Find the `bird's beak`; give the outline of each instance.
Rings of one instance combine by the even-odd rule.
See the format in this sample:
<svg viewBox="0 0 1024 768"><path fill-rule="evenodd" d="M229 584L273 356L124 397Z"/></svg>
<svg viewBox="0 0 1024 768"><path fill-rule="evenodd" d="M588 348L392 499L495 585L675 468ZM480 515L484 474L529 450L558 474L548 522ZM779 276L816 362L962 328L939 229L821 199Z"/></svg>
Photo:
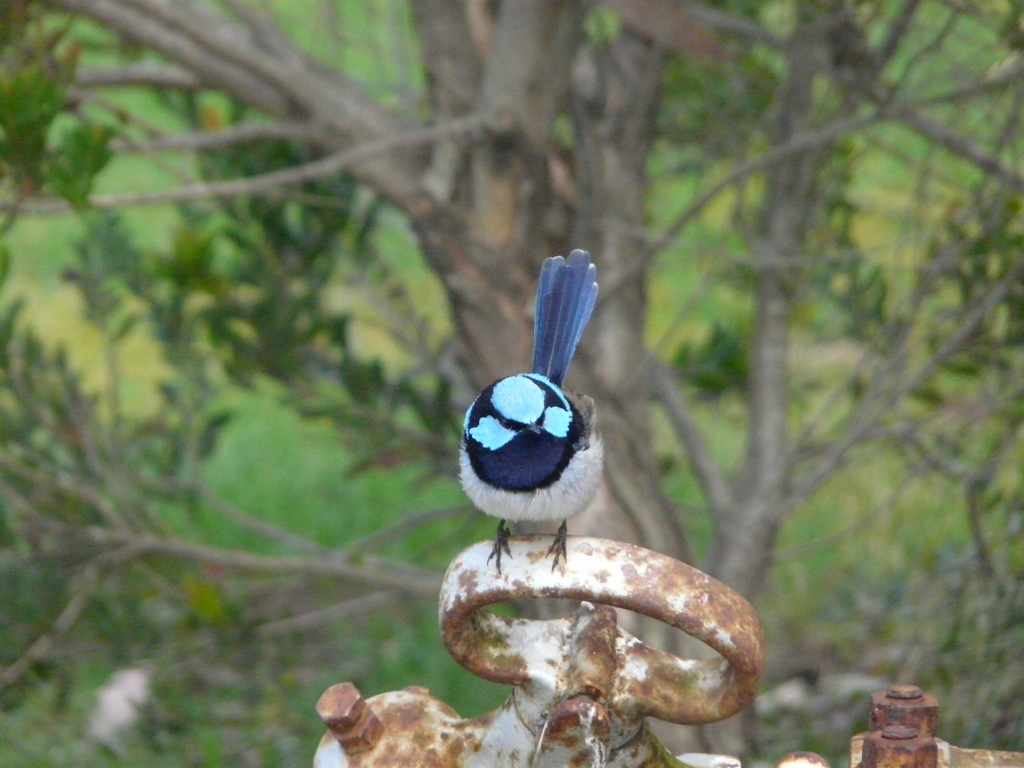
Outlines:
<svg viewBox="0 0 1024 768"><path fill-rule="evenodd" d="M535 434L540 434L541 428L537 423L532 423L527 425L527 429L531 432Z"/></svg>

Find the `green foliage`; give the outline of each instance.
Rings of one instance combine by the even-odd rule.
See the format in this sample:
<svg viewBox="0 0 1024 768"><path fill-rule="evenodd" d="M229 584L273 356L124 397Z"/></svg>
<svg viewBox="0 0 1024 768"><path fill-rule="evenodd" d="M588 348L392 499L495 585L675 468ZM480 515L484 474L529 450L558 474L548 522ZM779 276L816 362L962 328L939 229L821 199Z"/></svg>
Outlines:
<svg viewBox="0 0 1024 768"><path fill-rule="evenodd" d="M41 63L12 69L5 68L0 74L0 127L4 133L0 146L0 156L15 182L30 192L39 190L43 174L41 168L45 157L46 139L49 127L64 108L66 97L66 82L64 77L54 77Z"/></svg>
<svg viewBox="0 0 1024 768"><path fill-rule="evenodd" d="M26 583L0 598L2 666L20 659L68 605L70 584L109 551L86 532L141 533L253 552L294 555L296 546L348 548L353 561L374 552L439 570L470 536L484 535L482 516L471 515L450 478L458 430L447 379L421 371L404 373L352 344L353 311L336 307L331 297L348 281L362 281L403 313L413 311L399 281L372 250L381 205L344 176L302 186L295 199L239 198L219 207L183 206L180 225L162 250L141 248L121 215L82 209L84 233L62 275L81 301L83 315L102 336L106 385L95 391L79 377L64 351L50 347L22 319L21 302L3 304L0 324L0 476L7 498L33 498L25 509L0 501L0 565ZM4 692L4 703L24 722L32 719L58 685L74 693L58 710L82 733L90 707L87 697L112 669L142 662L153 670L159 710L146 713L140 733L123 746L127 756L157 766L173 754L187 762L232 763L257 753L261 760L295 762L306 757L321 728L310 705L340 671L334 668L326 681L317 673L330 626L264 634L260 627L349 598L332 580L268 576L253 583L219 567L164 560L143 563L132 559L103 571L73 634L91 650L46 654ZM359 616L332 630L354 638L343 655L350 676L370 687L415 679L443 690L457 707L493 706L504 695L472 685L445 685L455 666L439 644L433 607L403 606L398 634L385 641L380 626L364 635ZM307 152L284 142L253 142L224 153L204 153L199 164L208 179L260 174L308 161ZM163 372L145 410L124 407L126 347L142 338ZM97 148L70 128L62 147L80 142L83 154L62 168L69 185L82 178L71 170ZM30 760L46 747L21 739L18 753ZM195 101L178 100L185 119L201 119ZM48 752L53 765L71 764L81 754ZM109 756L90 751L89 759L103 765ZM89 477L77 486L54 478ZM403 522L409 512L421 513L423 521ZM48 532L34 541L37 524ZM38 589L43 599L22 599Z"/></svg>
<svg viewBox="0 0 1024 768"><path fill-rule="evenodd" d="M596 6L588 10L584 18L584 29L590 44L596 46L607 45L616 39L621 31L621 21L617 14L611 9L603 6Z"/></svg>
<svg viewBox="0 0 1024 768"><path fill-rule="evenodd" d="M223 297L240 268L212 218L206 234L181 233L168 255L140 252L117 215L94 212L86 216L88 231L65 275L83 298L83 311L107 336L116 371L118 346L132 329L152 328L164 358L173 364L155 412L130 413L87 391L61 351L48 349L19 319L21 303L8 303L0 317L0 466L6 493L0 505L0 572L10 589L0 590L0 666L17 661L66 608L70 587L105 549L87 536L87 530L122 530L119 516L130 528L257 552L289 551L289 541L274 541L242 519L226 519L208 499L221 495L284 530L330 548L354 545L388 525L400 526L408 510L462 503L453 483L425 483L422 469L364 467L357 477L345 477L360 465L358 444L366 433L329 430L324 422L301 418L285 401L295 403L299 394L282 396L302 372L284 366L260 371L255 354L246 369L231 367L233 347L217 336L209 311L210 295ZM146 712L139 733L122 745L126 755L153 766L175 759L229 764L253 752L265 760L295 762L305 758L322 730L310 704L341 673L373 690L414 679L441 691L458 707L478 711L496 705L505 692L454 681L455 666L439 644L433 606L411 604L367 629L357 615L334 630L349 638L340 667L324 662L322 647L333 647L327 625L267 635L259 627L348 598L331 580L301 578L237 579L218 566L198 567L172 561L128 562L103 574L75 631L78 645L39 658L0 701L22 723L30 722L53 701L76 740L92 707L88 697L113 669L140 662L153 672L158 709ZM470 536L483 535L481 518L458 507L448 516L434 516L416 537L417 526L365 547L440 569ZM41 749L50 765L72 764L83 755L13 734L18 746L10 759L37 759ZM274 330L311 347L296 311L285 324L276 315L249 314L261 339ZM345 378L332 374L322 387L336 390L340 409L363 395L345 393ZM59 477L89 477L81 486L62 485ZM233 376L258 391L242 397ZM102 765L112 757L95 750L88 759ZM24 510L7 500L32 497ZM316 304L296 294L311 312ZM102 503L112 493L117 506Z"/></svg>
<svg viewBox="0 0 1024 768"><path fill-rule="evenodd" d="M723 62L712 62L680 56L671 58L667 68L663 96L658 117L659 127L665 138L684 149L688 170L707 167L712 162L719 159L741 157L756 137L778 83L778 74L769 63L753 55L736 55Z"/></svg>
<svg viewBox="0 0 1024 768"><path fill-rule="evenodd" d="M675 356L674 365L683 380L707 395L716 396L729 391L740 391L745 389L749 370L748 363L749 334L730 329L716 321L709 336L703 344L684 344Z"/></svg>
<svg viewBox="0 0 1024 768"><path fill-rule="evenodd" d="M71 127L61 132L46 163L42 167L43 178L52 191L78 208L85 207L95 179L114 155L108 144L114 132L107 126L78 122Z"/></svg>
<svg viewBox="0 0 1024 768"><path fill-rule="evenodd" d="M0 20L0 119L0 182L8 181L17 195L35 195L45 188L79 208L85 206L95 178L113 156L108 145L113 132L109 127L91 122L81 116L65 116L70 109L68 90L77 66L79 47L64 43L68 25L47 26L35 2L5 3ZM60 127L62 118L68 123Z"/></svg>

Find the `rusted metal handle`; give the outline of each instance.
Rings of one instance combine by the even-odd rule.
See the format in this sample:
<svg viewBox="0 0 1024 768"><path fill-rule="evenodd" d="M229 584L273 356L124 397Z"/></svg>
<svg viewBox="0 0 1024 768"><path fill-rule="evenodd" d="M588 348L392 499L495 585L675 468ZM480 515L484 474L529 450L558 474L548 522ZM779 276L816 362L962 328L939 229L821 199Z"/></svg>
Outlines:
<svg viewBox="0 0 1024 768"><path fill-rule="evenodd" d="M552 663L551 647L565 641L572 631L569 619L542 621L502 618L482 609L495 603L537 597L567 598L623 608L662 621L706 643L723 657L716 660L684 660L645 644L618 627L615 641L614 682L605 702L617 717L635 722L647 716L683 724L699 724L723 719L742 709L755 695L763 667L763 639L760 624L751 604L722 583L680 561L634 545L594 538L568 537L568 563L552 571L546 558L549 537L525 536L510 539L512 557L503 559L503 574L487 563L491 542L480 542L461 552L450 565L441 590L440 621L443 639L452 657L471 672L488 680L519 686L537 682L554 690L567 673Z"/></svg>

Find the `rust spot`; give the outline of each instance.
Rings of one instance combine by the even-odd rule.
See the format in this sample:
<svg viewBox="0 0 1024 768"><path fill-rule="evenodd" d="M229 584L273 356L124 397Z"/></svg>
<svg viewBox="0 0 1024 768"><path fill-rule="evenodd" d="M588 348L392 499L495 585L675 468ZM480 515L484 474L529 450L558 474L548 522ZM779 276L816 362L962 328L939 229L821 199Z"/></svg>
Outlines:
<svg viewBox="0 0 1024 768"><path fill-rule="evenodd" d="M607 747L610 740L611 724L608 713L605 707L585 696L578 696L560 701L549 713L544 733L545 743L557 744L566 749L572 750L584 743L584 737L594 738Z"/></svg>

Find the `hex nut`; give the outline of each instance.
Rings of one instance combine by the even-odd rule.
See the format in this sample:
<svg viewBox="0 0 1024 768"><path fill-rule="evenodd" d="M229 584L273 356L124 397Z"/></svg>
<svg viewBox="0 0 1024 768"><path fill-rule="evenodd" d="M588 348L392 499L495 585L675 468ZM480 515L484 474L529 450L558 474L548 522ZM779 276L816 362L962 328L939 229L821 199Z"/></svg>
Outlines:
<svg viewBox="0 0 1024 768"><path fill-rule="evenodd" d="M870 706L869 729L873 732L880 731L888 726L905 726L916 729L922 734L934 736L937 730L938 720L938 703L934 696L928 695L915 685L895 685L885 691L872 694Z"/></svg>
<svg viewBox="0 0 1024 768"><path fill-rule="evenodd" d="M351 755L368 750L375 746L383 734L383 725L367 704L356 687L349 681L329 687L317 701L316 710L324 723L340 744L347 754Z"/></svg>
<svg viewBox="0 0 1024 768"><path fill-rule="evenodd" d="M928 735L921 735L913 728L901 725L887 726L881 731L867 734L864 740L861 764L862 768L937 768L938 754L936 740Z"/></svg>

